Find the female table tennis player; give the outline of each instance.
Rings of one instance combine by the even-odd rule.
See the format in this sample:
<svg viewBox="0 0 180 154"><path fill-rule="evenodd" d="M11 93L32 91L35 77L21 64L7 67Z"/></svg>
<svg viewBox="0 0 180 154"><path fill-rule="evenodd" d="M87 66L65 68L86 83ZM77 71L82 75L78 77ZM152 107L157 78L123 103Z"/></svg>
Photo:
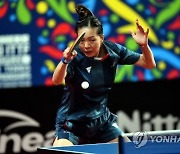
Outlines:
<svg viewBox="0 0 180 154"><path fill-rule="evenodd" d="M52 80L54 85L59 85L65 80L64 94L60 103L56 119L55 139L52 146L78 145L79 144L90 144L112 142L118 142L118 136L122 135L122 131L118 126L116 122L117 116L110 112L107 106L108 100L108 94L112 87L114 81L117 65L137 65L147 69L153 69L156 65L153 54L148 44L148 38L149 28L146 32L136 19L137 30L135 33L131 30L131 34L134 40L140 47L142 51L141 54L130 50L119 44L104 40L103 27L100 21L92 12L82 5L76 5L76 11L79 17L79 18L76 24L75 30L78 36L85 32L85 35L73 52L72 52L68 46L63 53L63 57L57 66L53 74ZM125 141L129 141L127 137Z"/></svg>

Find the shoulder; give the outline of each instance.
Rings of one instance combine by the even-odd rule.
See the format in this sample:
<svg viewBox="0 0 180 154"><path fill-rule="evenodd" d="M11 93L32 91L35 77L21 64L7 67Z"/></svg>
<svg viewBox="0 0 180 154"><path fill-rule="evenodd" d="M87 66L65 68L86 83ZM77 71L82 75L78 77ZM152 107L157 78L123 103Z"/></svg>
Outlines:
<svg viewBox="0 0 180 154"><path fill-rule="evenodd" d="M124 50L125 47L120 44L116 43L106 40L105 39L104 44L105 46L116 52L118 51L119 53L119 51Z"/></svg>
<svg viewBox="0 0 180 154"><path fill-rule="evenodd" d="M120 44L112 42L111 41L105 40L104 43L105 46L109 53L110 51L113 55L114 52L114 54L118 54L119 55L123 50L123 46Z"/></svg>
<svg viewBox="0 0 180 154"><path fill-rule="evenodd" d="M116 43L106 40L104 42L105 45L111 48L112 47L116 47L118 45Z"/></svg>
<svg viewBox="0 0 180 154"><path fill-rule="evenodd" d="M105 39L104 44L111 47L123 47L121 44L117 43L107 40L106 41Z"/></svg>

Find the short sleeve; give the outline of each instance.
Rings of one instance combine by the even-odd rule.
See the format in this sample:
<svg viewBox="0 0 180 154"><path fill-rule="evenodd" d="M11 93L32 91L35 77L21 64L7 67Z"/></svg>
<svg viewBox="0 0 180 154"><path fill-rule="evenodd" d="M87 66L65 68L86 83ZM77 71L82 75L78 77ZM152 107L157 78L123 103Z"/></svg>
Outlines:
<svg viewBox="0 0 180 154"><path fill-rule="evenodd" d="M118 54L120 58L119 59L118 64L124 65L127 64L132 64L136 63L139 59L140 58L140 54L134 51L130 50L123 46L119 44L116 44L117 48L119 49L118 52L119 50Z"/></svg>

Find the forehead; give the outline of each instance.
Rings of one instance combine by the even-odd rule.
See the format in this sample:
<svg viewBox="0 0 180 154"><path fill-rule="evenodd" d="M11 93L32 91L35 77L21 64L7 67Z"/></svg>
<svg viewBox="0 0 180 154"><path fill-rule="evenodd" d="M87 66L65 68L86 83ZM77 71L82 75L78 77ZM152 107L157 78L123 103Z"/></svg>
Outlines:
<svg viewBox="0 0 180 154"><path fill-rule="evenodd" d="M92 36L97 36L98 35L97 32L97 28L87 27L83 27L79 29L78 30L78 35L79 35L83 32L85 31L85 36L83 37Z"/></svg>

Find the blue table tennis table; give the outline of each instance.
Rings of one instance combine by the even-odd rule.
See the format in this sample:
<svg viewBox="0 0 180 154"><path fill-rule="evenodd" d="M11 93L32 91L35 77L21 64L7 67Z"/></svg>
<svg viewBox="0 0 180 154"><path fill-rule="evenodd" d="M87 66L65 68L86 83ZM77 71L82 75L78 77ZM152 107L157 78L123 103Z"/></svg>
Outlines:
<svg viewBox="0 0 180 154"><path fill-rule="evenodd" d="M73 146L57 147L42 147L37 149L37 153L40 154L180 154L180 141L175 143L162 142L160 143L149 141L145 145L139 148L136 148L133 142L125 142L120 145L119 143L107 143L95 144L77 145Z"/></svg>

